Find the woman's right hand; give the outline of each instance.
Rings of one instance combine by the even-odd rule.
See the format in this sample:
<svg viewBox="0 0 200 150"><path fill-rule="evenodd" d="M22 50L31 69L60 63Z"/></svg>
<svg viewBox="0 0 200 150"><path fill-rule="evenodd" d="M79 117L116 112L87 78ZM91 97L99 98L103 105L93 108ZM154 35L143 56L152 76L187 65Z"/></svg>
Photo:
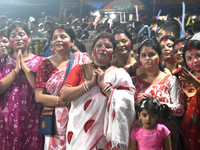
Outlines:
<svg viewBox="0 0 200 150"><path fill-rule="evenodd" d="M137 98L136 105L140 103L141 100L149 97L149 95L145 93L139 93Z"/></svg>
<svg viewBox="0 0 200 150"><path fill-rule="evenodd" d="M21 69L21 60L22 54L21 50L19 50L17 56L16 61L16 65L15 70L18 74Z"/></svg>

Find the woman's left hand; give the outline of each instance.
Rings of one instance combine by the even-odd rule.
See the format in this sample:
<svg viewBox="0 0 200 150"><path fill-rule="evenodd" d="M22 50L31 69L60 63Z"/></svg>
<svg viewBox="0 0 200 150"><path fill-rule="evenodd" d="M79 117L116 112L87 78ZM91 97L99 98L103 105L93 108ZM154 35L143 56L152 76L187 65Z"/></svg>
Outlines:
<svg viewBox="0 0 200 150"><path fill-rule="evenodd" d="M103 88L106 84L104 81L104 76L105 74L103 70L101 69L97 69L93 71L97 74L97 81L100 87Z"/></svg>
<svg viewBox="0 0 200 150"><path fill-rule="evenodd" d="M195 83L198 79L189 71L185 68L183 67L181 70L179 78L179 81L181 81L185 82L189 84L195 84Z"/></svg>

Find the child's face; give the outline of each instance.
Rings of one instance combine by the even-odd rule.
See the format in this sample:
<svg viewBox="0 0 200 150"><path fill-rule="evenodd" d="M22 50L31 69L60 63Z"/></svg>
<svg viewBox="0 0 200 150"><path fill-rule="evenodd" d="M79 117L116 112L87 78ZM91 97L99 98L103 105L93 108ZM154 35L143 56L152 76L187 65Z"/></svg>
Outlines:
<svg viewBox="0 0 200 150"><path fill-rule="evenodd" d="M190 50L189 50L185 52L185 56L186 62L188 66L191 70L196 72L200 72L200 50L196 49L192 49Z"/></svg>
<svg viewBox="0 0 200 150"><path fill-rule="evenodd" d="M153 114L148 111L145 109L143 109L139 114L139 118L140 118L143 124L143 129L154 129L152 128L156 127L157 122L158 118L158 114Z"/></svg>

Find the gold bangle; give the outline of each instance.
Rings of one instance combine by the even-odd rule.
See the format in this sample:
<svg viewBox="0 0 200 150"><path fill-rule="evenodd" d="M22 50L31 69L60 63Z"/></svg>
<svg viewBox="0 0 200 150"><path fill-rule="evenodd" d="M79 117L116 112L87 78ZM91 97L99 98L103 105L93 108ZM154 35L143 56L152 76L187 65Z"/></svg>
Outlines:
<svg viewBox="0 0 200 150"><path fill-rule="evenodd" d="M58 97L57 100L57 105L59 105L60 97Z"/></svg>
<svg viewBox="0 0 200 150"><path fill-rule="evenodd" d="M29 70L24 73L27 74L32 71L30 70L32 69L27 69Z"/></svg>

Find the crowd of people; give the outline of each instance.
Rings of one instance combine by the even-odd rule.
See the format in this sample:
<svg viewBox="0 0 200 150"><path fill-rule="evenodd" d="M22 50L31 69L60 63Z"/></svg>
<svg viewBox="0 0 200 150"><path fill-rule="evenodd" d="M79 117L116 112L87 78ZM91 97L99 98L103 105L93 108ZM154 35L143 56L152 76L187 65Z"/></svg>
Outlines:
<svg viewBox="0 0 200 150"><path fill-rule="evenodd" d="M77 19L62 24L57 23L50 17L46 17L41 20L32 20L28 22L22 19L12 20L4 16L0 20L0 127L0 150L7 150L11 149L22 150L98 150L102 149L123 150L145 150L149 149L182 150L200 150L200 23L198 19L189 25L191 30L182 30L183 26L174 18L170 17L164 21L152 19L151 24L146 25L141 21L137 21L130 24L121 24L117 21L113 22L111 27L106 20L94 26L91 22ZM55 133L51 135L40 135L40 117L44 108L55 108ZM36 56L32 50L31 43L33 38L46 38L47 41L43 51L43 56ZM144 27L150 27L147 31Z"/></svg>

